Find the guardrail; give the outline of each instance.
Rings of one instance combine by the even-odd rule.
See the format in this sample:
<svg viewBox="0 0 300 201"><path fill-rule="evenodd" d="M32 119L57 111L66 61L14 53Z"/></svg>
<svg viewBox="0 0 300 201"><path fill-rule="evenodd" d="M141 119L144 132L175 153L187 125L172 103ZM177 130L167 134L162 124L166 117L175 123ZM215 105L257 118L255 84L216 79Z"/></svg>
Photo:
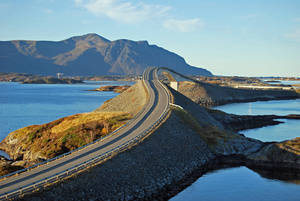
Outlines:
<svg viewBox="0 0 300 201"><path fill-rule="evenodd" d="M130 146L135 144L146 136L151 133L152 130L164 120L167 116L169 109L170 95L169 91L159 79L158 81L165 90L165 94L166 92L168 97L168 102L167 106L164 111L160 116L158 120L156 120L153 124L140 134L132 139L104 153L100 155L90 159L73 167L58 173L49 177L44 178L35 182L22 187L20 189L11 191L0 195L0 200L4 200L16 198L21 195L32 192L39 188L43 188L44 186L49 185L56 182L61 179L68 177L88 167L90 167L99 163L116 153L119 153L125 150ZM56 157L27 169L26 171L38 166L68 155L75 151L75 150L64 154L58 157ZM89 145L101 141L101 138L80 148L76 149L76 151L80 150ZM129 123L129 122L116 130L113 132L116 132ZM18 172L11 175L14 175L25 171L16 171ZM145 106L139 114L139 115L145 110ZM109 134L112 135L113 133Z"/></svg>
<svg viewBox="0 0 300 201"><path fill-rule="evenodd" d="M144 106L141 111L138 112L135 116L135 117L130 120L125 124L115 130L109 134L94 141L80 147L73 150L60 155L42 162L36 164L27 168L22 169L8 174L4 175L0 177L0 181L3 179L5 179L14 175L17 175L21 173L29 171L35 168L48 163L55 160L60 159L75 152L79 151L85 148L90 145L95 144L104 140L109 137L110 137L115 134L120 130L128 125L133 121L139 117L144 111L146 107L147 106ZM144 86L144 82L143 80L143 84Z"/></svg>

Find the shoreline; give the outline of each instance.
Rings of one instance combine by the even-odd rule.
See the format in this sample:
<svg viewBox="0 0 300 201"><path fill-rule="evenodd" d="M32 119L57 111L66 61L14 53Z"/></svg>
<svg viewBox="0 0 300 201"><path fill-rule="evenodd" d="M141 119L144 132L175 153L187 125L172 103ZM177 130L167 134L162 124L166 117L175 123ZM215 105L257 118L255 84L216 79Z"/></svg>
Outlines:
<svg viewBox="0 0 300 201"><path fill-rule="evenodd" d="M293 119L297 120L300 119L300 115L295 114L285 115L240 115L230 114L217 109L213 109L211 110L221 111L219 112L225 113L226 116L236 116L239 118L244 118L246 119L247 117L256 118L260 119L263 118L262 120L265 120L265 122L259 121L261 122L257 122L259 125L252 126L248 124L248 123L250 122L245 123L249 125L247 125L247 128L245 128L234 130L237 132L243 131L245 130L249 130L253 129L262 128L266 126L274 126L279 124L286 123L278 120L283 119ZM12 160L8 153L1 149L0 150L0 155L8 160L11 160L15 162L19 160ZM270 99L272 100L261 100L264 101L277 101L278 99ZM283 100L293 100L300 99L300 98L294 98L290 99L284 99ZM232 103L225 103L228 104L234 104L243 103L241 102L236 102ZM218 121L223 122L215 116L214 116ZM108 87L112 87L110 85L108 86L104 86L104 88ZM250 103L256 101L250 101L252 102L244 101ZM90 91L98 91L96 90L87 90ZM112 86L115 87L119 87L119 85L117 86ZM238 122L238 124L241 124L241 122ZM233 126L234 124L236 122L233 122ZM244 135L240 133L238 133L241 135ZM124 85L120 85L121 87ZM289 140L291 139L287 139L285 140ZM280 99L278 100L282 100L282 99ZM101 91L104 92L106 91Z"/></svg>
<svg viewBox="0 0 300 201"><path fill-rule="evenodd" d="M295 100L300 99L300 97L290 96L291 97L286 96L288 97L265 97L259 98L247 99L241 100L243 99L231 100L233 101L229 100L217 102L216 102L213 104L208 106L209 109L214 109L213 107L221 106L229 104L247 103L250 103L262 101L264 102L271 101L289 100Z"/></svg>
<svg viewBox="0 0 300 201"><path fill-rule="evenodd" d="M158 133L155 133L145 140L145 145L137 146L130 150L118 155L105 163L101 164L96 170L91 170L80 177L75 176L70 181L64 182L53 187L25 197L25 200L30 200L31 197L39 196L51 198L53 196L62 196L66 194L60 195L58 193L65 190L70 193L75 185L85 191L84 195L75 194L68 197L79 196L78 199L82 196L93 196L103 199L111 194L111 200L120 196L115 194L113 186L121 189L119 190L133 199L156 200L163 200L171 198L193 183L204 174L213 170L233 167L245 165L245 158L248 152L242 149L242 146L235 147L241 150L235 150L234 140L230 148L223 153L218 153L225 156L229 150L229 156L223 157L218 156L208 148L203 139L199 139L200 135L193 130L189 125L184 125L179 116L173 114L173 120L171 120L158 129ZM107 195L99 195L96 191L88 195L88 186L84 185L84 181L98 184L96 180L106 181L102 184L111 185L113 189L107 189L95 186L97 190ZM184 108L188 110L187 105L191 106L190 109L202 113L198 115L206 115L204 108L193 107L188 101L191 101L182 95L175 98ZM127 176L131 182L142 182L137 189L135 185L127 187L122 184ZM147 174L143 171L147 171L148 180L143 181L139 181L140 177L135 181L133 175ZM103 173L108 171L109 169L112 177L121 177L116 179L117 183L113 180L110 181ZM165 141L169 142L159 147L158 151L160 155L155 154L153 147ZM90 175L91 172L94 180L86 181L85 175ZM120 173L126 171L130 171L128 175L122 175ZM149 194L145 193L146 188L150 188ZM206 116L204 122L210 123ZM145 156L154 161L146 160ZM150 184L146 182L153 182L153 177L155 182ZM194 156L190 154L197 151ZM153 164L146 167L149 162ZM266 143L261 143L263 148ZM173 161L168 158L173 156ZM195 139L200 140L197 144ZM181 146L182 151L177 149ZM190 139L189 143L184 141ZM167 169L162 167L168 165ZM242 153L245 157L240 157ZM165 156L170 161L166 161ZM121 163L125 167L120 167ZM141 172L137 172L139 167ZM186 143L190 145L185 147ZM140 163L146 163L141 166ZM181 104L186 101L185 105ZM194 144L193 148L190 143ZM170 140L174 140L173 144ZM203 147L199 146L203 143ZM154 156L158 158L154 160ZM169 153L168 156L164 153ZM252 146L250 142L249 147ZM131 161L135 162L133 165ZM220 144L220 147L224 145ZM178 153L176 154L176 148Z"/></svg>
<svg viewBox="0 0 300 201"><path fill-rule="evenodd" d="M265 177L268 179L276 179L282 181L286 178L289 178L288 175L293 176L298 175L292 179L300 179L300 168L296 168L274 167L271 163L267 164L270 166L265 166L265 164L256 165L247 160L242 156L232 155L234 156L217 156L209 161L207 163L196 168L189 174L187 175L179 181L171 184L164 188L159 192L149 199L148 197L144 200L168 200L174 197L186 189L194 183L203 176L207 174L212 173L219 170L229 169L239 167L245 167L254 172L258 174L264 178L259 172L259 170L269 173L273 176ZM281 171L285 171L285 175L280 175ZM274 176L277 172L278 176Z"/></svg>

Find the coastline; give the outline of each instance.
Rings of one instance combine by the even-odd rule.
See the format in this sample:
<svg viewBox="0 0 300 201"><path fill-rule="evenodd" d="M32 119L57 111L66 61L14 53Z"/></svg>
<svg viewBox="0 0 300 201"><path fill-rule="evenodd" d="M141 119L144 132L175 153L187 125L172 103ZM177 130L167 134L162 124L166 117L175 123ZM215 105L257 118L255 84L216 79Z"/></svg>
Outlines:
<svg viewBox="0 0 300 201"><path fill-rule="evenodd" d="M27 200L34 198L39 200L64 198L60 196L68 194L65 200L92 198L103 200L107 199L122 200L142 199L143 200L165 200L175 195L200 177L200 176L209 171L226 167L245 165L245 156L248 150L242 150L243 147L235 145L235 141L230 142L232 147L219 154L219 149L214 153L197 132L185 124L174 114L164 125L138 146L133 147L125 152L121 153L102 164L85 172L80 175L75 175L67 181L63 182L31 195L27 195L22 199ZM210 124L216 125L218 128L222 128L224 123L217 121L208 111L184 96L176 92L172 91L175 97L175 103L183 106L186 110L194 115L203 125ZM254 147L254 152L258 152L265 144L258 141L247 141L247 138L242 138L242 143L247 144L249 151ZM74 188L82 189L82 195L77 194L71 195ZM127 186L129 181L133 181L134 185ZM227 144L218 144L219 148L221 148ZM98 189L99 185L104 185L102 190ZM121 100L115 102L118 106ZM109 178L106 172L109 172L109 176L115 178ZM116 189L123 194L117 194ZM146 181L139 181L142 177ZM169 161L171 156L174 161ZM98 194L99 191L106 195ZM168 142L167 146L164 142ZM126 175L122 175L125 171ZM151 160L151 165L148 164ZM171 139L175 141L170 142ZM109 100L106 105L110 102ZM149 191L149 193L144 192Z"/></svg>

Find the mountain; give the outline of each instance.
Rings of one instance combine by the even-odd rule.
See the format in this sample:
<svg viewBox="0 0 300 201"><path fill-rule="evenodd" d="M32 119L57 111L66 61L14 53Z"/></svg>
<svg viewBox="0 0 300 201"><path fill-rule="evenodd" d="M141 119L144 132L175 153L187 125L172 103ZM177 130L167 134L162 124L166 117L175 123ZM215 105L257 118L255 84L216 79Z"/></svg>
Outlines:
<svg viewBox="0 0 300 201"><path fill-rule="evenodd" d="M186 74L203 75L208 76L212 75L210 71L188 65L183 58L176 54L155 45L149 45L147 41L139 41L123 40L110 41L96 34L89 34L81 36L77 36L61 41L27 41L23 40L5 41L0 41L0 72L9 72L51 75L61 72L67 75L80 75L84 76L97 75L116 75L141 74L149 66L153 66L168 67L179 72Z"/></svg>

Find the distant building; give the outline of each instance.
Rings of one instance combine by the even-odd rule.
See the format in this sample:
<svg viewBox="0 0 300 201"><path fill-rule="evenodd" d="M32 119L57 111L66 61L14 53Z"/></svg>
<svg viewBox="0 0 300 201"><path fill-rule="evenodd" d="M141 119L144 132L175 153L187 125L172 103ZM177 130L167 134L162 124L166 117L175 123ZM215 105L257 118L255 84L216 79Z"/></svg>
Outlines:
<svg viewBox="0 0 300 201"><path fill-rule="evenodd" d="M178 82L174 81L171 81L170 83L170 87L177 91L178 89Z"/></svg>
<svg viewBox="0 0 300 201"><path fill-rule="evenodd" d="M62 78L63 74L64 73L57 73L57 78L60 79Z"/></svg>

